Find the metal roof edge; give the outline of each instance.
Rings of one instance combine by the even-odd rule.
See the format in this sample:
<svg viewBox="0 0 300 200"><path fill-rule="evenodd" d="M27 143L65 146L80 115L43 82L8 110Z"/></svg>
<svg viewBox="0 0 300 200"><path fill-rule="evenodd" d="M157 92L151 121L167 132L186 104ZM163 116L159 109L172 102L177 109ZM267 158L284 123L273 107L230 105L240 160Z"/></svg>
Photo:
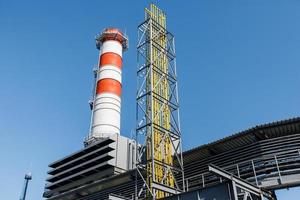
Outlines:
<svg viewBox="0 0 300 200"><path fill-rule="evenodd" d="M207 148L221 143L226 142L233 139L249 134L255 131L267 128L275 127L276 126L280 126L292 123L299 122L300 122L300 117L294 117L288 119L276 121L259 125L254 126L243 131L238 132L233 134L209 143L194 147L185 151L183 151L183 155L186 154L188 154L198 150Z"/></svg>

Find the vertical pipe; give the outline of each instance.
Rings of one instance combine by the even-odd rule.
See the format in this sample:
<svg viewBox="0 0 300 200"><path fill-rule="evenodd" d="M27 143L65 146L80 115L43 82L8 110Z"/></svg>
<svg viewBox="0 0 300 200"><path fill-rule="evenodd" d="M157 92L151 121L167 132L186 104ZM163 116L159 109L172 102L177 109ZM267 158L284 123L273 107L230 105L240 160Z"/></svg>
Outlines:
<svg viewBox="0 0 300 200"><path fill-rule="evenodd" d="M153 51L152 46L153 48L152 39L152 17L151 17L149 22L150 24L150 28L149 32L150 38L150 50L149 55L150 53L150 88L151 92L150 99L151 108L154 108L153 107L153 56L152 58ZM154 114L153 109L151 109L151 147L151 156L154 158L155 157L154 153L154 143L155 145L154 139L154 135L153 118ZM156 180L156 177L153 177L154 176L156 175L155 170L155 165L154 160L153 158L151 164L152 166L151 170L152 172L152 179L150 184L149 184L151 189L152 187L152 181L153 179ZM152 191L153 195L152 199L156 199L156 191Z"/></svg>

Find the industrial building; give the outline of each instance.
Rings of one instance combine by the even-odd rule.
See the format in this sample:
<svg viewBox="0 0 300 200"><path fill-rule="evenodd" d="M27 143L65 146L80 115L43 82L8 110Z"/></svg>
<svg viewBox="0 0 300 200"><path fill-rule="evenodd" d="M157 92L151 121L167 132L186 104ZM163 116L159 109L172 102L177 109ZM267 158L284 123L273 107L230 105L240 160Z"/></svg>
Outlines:
<svg viewBox="0 0 300 200"><path fill-rule="evenodd" d="M47 182L43 196L49 200L88 200L153 199L185 199L248 200L276 199L275 190L285 188L300 186L300 117L257 126L211 143L203 145L187 151L182 151L177 78L175 44L174 35L167 30L166 14L152 3L149 9L145 8L145 19L138 27L138 39L137 50L138 54L136 111L137 121L135 139L123 137L120 128L121 93L122 87L122 59L126 59L126 53L123 57L123 53L128 47L128 38L117 28L108 28L96 37L96 45L99 50L99 67L95 72L95 85L93 98L91 102L91 121L90 130L82 149L50 164L48 174Z"/></svg>

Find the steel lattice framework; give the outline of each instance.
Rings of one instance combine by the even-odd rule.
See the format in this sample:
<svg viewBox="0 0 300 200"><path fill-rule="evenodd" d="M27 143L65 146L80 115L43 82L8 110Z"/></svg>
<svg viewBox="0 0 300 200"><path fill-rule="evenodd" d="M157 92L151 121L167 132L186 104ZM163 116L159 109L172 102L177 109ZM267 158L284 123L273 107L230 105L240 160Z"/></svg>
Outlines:
<svg viewBox="0 0 300 200"><path fill-rule="evenodd" d="M140 191L136 191L137 198L158 199L178 193L182 191L184 187L184 179L183 166L179 112L178 90L177 81L174 37L166 28L166 15L158 8L151 3L150 9L145 8L145 21L138 26L138 42L137 46L138 58L137 81L137 95L136 99L137 103L136 114L137 119L136 138L137 142L140 146L137 157L137 172L142 178L144 182L144 186ZM173 162L174 156L178 163L178 167L174 167ZM176 180L180 176L180 183Z"/></svg>

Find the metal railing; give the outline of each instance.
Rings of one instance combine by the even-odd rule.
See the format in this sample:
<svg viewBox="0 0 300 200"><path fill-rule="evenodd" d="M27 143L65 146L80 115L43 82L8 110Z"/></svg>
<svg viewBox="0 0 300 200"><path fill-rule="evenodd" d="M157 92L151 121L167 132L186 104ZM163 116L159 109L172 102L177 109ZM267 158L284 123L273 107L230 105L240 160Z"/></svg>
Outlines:
<svg viewBox="0 0 300 200"><path fill-rule="evenodd" d="M284 152L258 158L242 162L229 166L223 167L223 169L259 187L275 187L282 184L294 184L298 181L300 185L300 180L296 178L290 178L293 176L300 176L300 149L295 150L285 151ZM217 184L223 181L222 178L218 177L210 172L205 172L197 175L185 178L186 186L187 191L194 188L202 188L213 185Z"/></svg>

